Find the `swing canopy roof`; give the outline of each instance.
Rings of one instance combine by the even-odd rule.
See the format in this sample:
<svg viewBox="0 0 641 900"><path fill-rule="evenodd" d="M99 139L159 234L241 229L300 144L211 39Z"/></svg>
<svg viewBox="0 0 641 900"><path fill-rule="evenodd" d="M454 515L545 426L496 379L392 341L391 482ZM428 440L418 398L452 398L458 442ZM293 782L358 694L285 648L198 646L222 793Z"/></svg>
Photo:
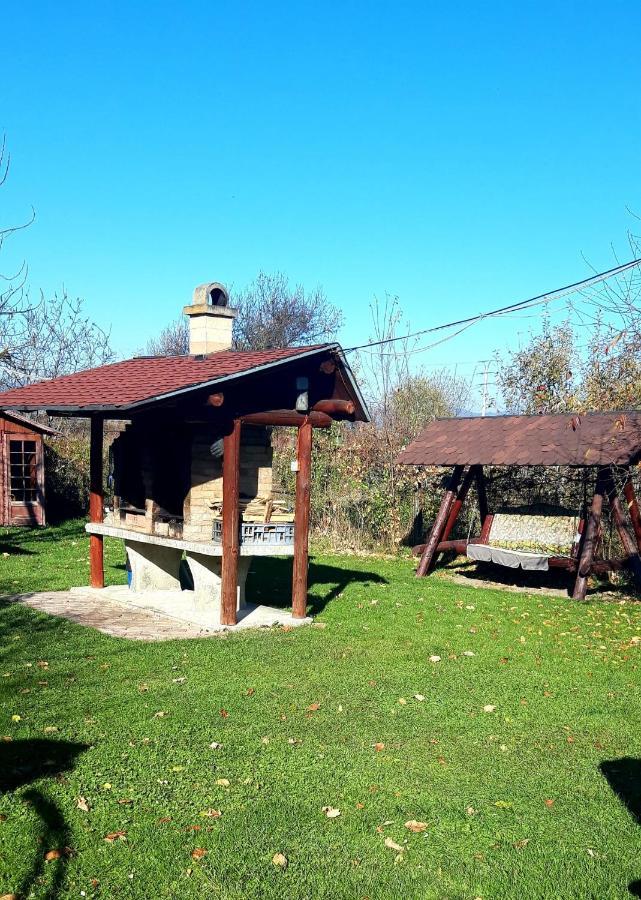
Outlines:
<svg viewBox="0 0 641 900"><path fill-rule="evenodd" d="M610 465L627 466L641 461L641 411L612 411L603 413L538 415L524 416L468 417L438 419L426 426L418 436L398 457L397 463L418 466L488 465L507 466L566 466L585 467Z"/></svg>

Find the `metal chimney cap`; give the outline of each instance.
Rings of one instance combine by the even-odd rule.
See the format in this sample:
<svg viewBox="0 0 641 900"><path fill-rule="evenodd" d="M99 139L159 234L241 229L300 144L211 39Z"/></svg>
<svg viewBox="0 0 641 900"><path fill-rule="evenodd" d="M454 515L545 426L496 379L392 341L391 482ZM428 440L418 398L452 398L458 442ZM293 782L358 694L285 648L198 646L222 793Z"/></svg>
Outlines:
<svg viewBox="0 0 641 900"><path fill-rule="evenodd" d="M227 290L223 284L216 282L200 284L194 289L193 293L192 306L198 306L229 307L230 299Z"/></svg>

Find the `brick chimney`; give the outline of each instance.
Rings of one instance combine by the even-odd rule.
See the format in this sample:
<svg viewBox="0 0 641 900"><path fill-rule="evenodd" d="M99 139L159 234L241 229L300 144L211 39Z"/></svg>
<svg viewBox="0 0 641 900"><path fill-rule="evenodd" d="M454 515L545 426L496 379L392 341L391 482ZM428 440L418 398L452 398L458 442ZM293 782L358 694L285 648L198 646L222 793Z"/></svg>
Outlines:
<svg viewBox="0 0 641 900"><path fill-rule="evenodd" d="M189 317L189 354L194 355L205 355L231 349L233 323L238 311L229 307L229 296L224 286L218 283L205 283L195 288L191 305L185 306L182 312Z"/></svg>

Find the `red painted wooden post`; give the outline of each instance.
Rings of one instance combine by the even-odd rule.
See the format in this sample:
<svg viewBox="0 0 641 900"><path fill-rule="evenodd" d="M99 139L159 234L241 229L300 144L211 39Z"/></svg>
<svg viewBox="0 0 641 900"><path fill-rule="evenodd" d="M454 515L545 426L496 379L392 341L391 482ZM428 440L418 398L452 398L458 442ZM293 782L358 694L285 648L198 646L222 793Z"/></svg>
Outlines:
<svg viewBox="0 0 641 900"><path fill-rule="evenodd" d="M424 577L428 572L452 507L464 467L459 465L455 467L451 476L437 516L431 530L420 561L416 571L416 577Z"/></svg>
<svg viewBox="0 0 641 900"><path fill-rule="evenodd" d="M473 466L475 474L480 517L481 531L483 532L486 520L488 517L488 507L485 476L482 464ZM487 530L489 531L489 526Z"/></svg>
<svg viewBox="0 0 641 900"><path fill-rule="evenodd" d="M92 415L90 422L90 482L89 513L90 523L101 523L103 519L103 419L101 415ZM90 585L94 588L104 588L104 580L103 535L90 534Z"/></svg>
<svg viewBox="0 0 641 900"><path fill-rule="evenodd" d="M629 477L624 488L624 494L628 507L639 551L641 552L641 516L632 481Z"/></svg>
<svg viewBox="0 0 641 900"><path fill-rule="evenodd" d="M466 473L453 504L440 540L442 542L447 541L452 531L465 500L475 474L471 466Z"/></svg>
<svg viewBox="0 0 641 900"><path fill-rule="evenodd" d="M235 625L237 621L237 595L239 544L239 500L241 422L237 419L233 422L232 431L224 436L223 445L223 496L222 519L222 556L221 589L221 625Z"/></svg>
<svg viewBox="0 0 641 900"><path fill-rule="evenodd" d="M577 568L577 572L573 594L573 599L584 601L587 590L588 578L592 569L603 504L603 498L605 490L605 470L601 469L599 472L591 507L583 536Z"/></svg>
<svg viewBox="0 0 641 900"><path fill-rule="evenodd" d="M641 587L641 560L637 543L628 526L623 508L617 492L613 473L610 468L607 484L608 497L612 511L614 522L626 554L628 558L628 564L632 572L637 588Z"/></svg>
<svg viewBox="0 0 641 900"><path fill-rule="evenodd" d="M311 487L312 423L307 419L298 429L296 488L294 525L294 545L292 601L292 613L295 618L305 618L307 609L308 567L308 545Z"/></svg>

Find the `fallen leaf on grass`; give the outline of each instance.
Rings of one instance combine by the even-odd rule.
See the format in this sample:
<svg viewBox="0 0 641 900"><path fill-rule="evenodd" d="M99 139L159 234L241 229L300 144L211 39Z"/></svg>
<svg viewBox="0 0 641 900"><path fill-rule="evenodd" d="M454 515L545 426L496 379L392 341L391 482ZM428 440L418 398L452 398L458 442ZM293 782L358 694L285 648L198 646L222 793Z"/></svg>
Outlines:
<svg viewBox="0 0 641 900"><path fill-rule="evenodd" d="M495 711L496 710L496 706L491 704L488 704L483 707L483 711L487 713L491 713Z"/></svg>
<svg viewBox="0 0 641 900"><path fill-rule="evenodd" d="M45 734L50 734L57 733L59 730L57 726L45 726L43 730Z"/></svg>
<svg viewBox="0 0 641 900"><path fill-rule="evenodd" d="M512 803L506 801L500 800L494 802L495 807L502 809L508 809L512 808Z"/></svg>
<svg viewBox="0 0 641 900"><path fill-rule="evenodd" d="M44 857L46 861L51 861L61 859L63 855L62 851L56 849L52 849L45 853Z"/></svg>
<svg viewBox="0 0 641 900"><path fill-rule="evenodd" d="M437 663L437 662L441 661L441 656L437 655L432 655L429 657L429 661L433 663Z"/></svg>
<svg viewBox="0 0 641 900"><path fill-rule="evenodd" d="M425 696L421 694L418 693L413 695L413 699L418 700L416 701L422 702L425 700Z"/></svg>
<svg viewBox="0 0 641 900"><path fill-rule="evenodd" d="M525 847L529 843L529 839L521 839L521 840L514 842L513 846L517 849L521 849Z"/></svg>
<svg viewBox="0 0 641 900"><path fill-rule="evenodd" d="M117 800L117 803L121 805L129 805L133 803L133 800L130 798L121 798Z"/></svg>
<svg viewBox="0 0 641 900"><path fill-rule="evenodd" d="M14 722L20 722L22 717L20 715L16 714L15 714L11 716L11 721Z"/></svg>
<svg viewBox="0 0 641 900"><path fill-rule="evenodd" d="M228 718L229 714L229 713L226 709L222 708L220 710L220 716L225 719Z"/></svg>
<svg viewBox="0 0 641 900"><path fill-rule="evenodd" d="M342 814L339 809L329 806L325 806L321 809L325 814L327 818L333 819L338 817Z"/></svg>
<svg viewBox="0 0 641 900"><path fill-rule="evenodd" d="M544 802L547 807L550 808L553 806L555 801L552 799L546 799Z"/></svg>
<svg viewBox="0 0 641 900"><path fill-rule="evenodd" d="M214 741L209 744L209 748L212 749L220 749L223 745L218 742Z"/></svg>
<svg viewBox="0 0 641 900"><path fill-rule="evenodd" d="M88 812L90 811L90 806L87 800L84 796L79 796L76 800L76 804L77 808L83 811Z"/></svg>
<svg viewBox="0 0 641 900"><path fill-rule="evenodd" d="M126 840L126 832L121 830L112 832L105 836L104 840L108 842L113 843L118 840Z"/></svg>
<svg viewBox="0 0 641 900"><path fill-rule="evenodd" d="M282 853L278 852L272 858L272 864L285 870L288 864L288 860L286 856Z"/></svg>
<svg viewBox="0 0 641 900"><path fill-rule="evenodd" d="M5 894L1 896L0 895L0 900L19 900L19 895L15 894Z"/></svg>
<svg viewBox="0 0 641 900"><path fill-rule="evenodd" d="M307 709L309 711L317 711L320 707L321 706L320 702L314 702L308 706Z"/></svg>
<svg viewBox="0 0 641 900"><path fill-rule="evenodd" d="M428 827L427 823L422 822L415 820L410 820L405 823L405 828L415 833L424 832Z"/></svg>
<svg viewBox="0 0 641 900"><path fill-rule="evenodd" d="M385 747L385 744L382 742L378 742L373 745L375 750L378 752L382 751Z"/></svg>
<svg viewBox="0 0 641 900"><path fill-rule="evenodd" d="M404 698L399 698L397 702L401 705L407 705L407 700Z"/></svg>
<svg viewBox="0 0 641 900"><path fill-rule="evenodd" d="M398 844L389 837L385 839L384 843L387 848L394 850L399 853L403 853L404 849L401 845Z"/></svg>
<svg viewBox="0 0 641 900"><path fill-rule="evenodd" d="M204 848L195 848L191 853L192 859L197 860L201 859L207 854L207 850Z"/></svg>
<svg viewBox="0 0 641 900"><path fill-rule="evenodd" d="M463 655L467 657L471 657L475 656L474 652L473 651L465 650L467 651L463 651Z"/></svg>
<svg viewBox="0 0 641 900"><path fill-rule="evenodd" d="M216 818L220 818L222 815L221 811L214 809L209 809L200 812L200 817Z"/></svg>
<svg viewBox="0 0 641 900"><path fill-rule="evenodd" d="M161 711L163 710L155 712L153 717L156 718L162 718L168 715L168 711Z"/></svg>
<svg viewBox="0 0 641 900"><path fill-rule="evenodd" d="M168 816L166 816L158 819L158 823L160 824L164 824L168 823L172 821L172 817Z"/></svg>
<svg viewBox="0 0 641 900"><path fill-rule="evenodd" d="M225 787L229 787L230 786L230 782L228 779L224 778L220 778L216 780L216 785Z"/></svg>

